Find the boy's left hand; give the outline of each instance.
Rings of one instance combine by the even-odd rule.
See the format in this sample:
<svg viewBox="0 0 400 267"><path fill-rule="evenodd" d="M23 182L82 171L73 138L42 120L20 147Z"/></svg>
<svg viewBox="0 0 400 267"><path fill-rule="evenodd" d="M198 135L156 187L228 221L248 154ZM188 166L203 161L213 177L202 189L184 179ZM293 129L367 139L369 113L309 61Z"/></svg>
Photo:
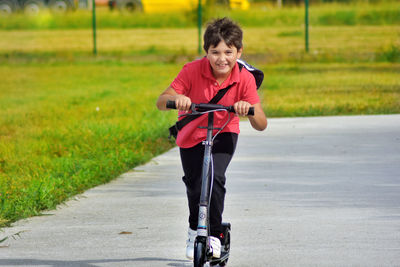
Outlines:
<svg viewBox="0 0 400 267"><path fill-rule="evenodd" d="M237 101L233 106L237 115L242 116L247 116L249 109L251 106L251 104L245 101Z"/></svg>

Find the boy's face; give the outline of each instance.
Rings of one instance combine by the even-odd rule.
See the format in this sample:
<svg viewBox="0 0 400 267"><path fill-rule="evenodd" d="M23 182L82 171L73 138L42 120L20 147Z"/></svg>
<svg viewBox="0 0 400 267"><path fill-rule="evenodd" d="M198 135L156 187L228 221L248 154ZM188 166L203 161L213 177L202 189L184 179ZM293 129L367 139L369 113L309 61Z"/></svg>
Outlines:
<svg viewBox="0 0 400 267"><path fill-rule="evenodd" d="M242 48L238 50L235 46L227 46L223 39L216 47L210 46L207 52L207 57L211 65L213 74L216 79L222 78L223 79L228 77L236 63L236 59L240 58L242 52Z"/></svg>

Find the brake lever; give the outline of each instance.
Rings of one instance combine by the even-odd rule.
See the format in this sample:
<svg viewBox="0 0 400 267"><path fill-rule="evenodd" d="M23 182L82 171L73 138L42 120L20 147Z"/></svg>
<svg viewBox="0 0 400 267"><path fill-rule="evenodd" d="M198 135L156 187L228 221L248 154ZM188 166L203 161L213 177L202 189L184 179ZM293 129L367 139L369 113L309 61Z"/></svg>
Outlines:
<svg viewBox="0 0 400 267"><path fill-rule="evenodd" d="M191 112L192 113L187 113L187 112L178 116L178 117L182 117L196 115L201 114L201 112L197 111L196 106L196 104L192 103L190 108Z"/></svg>
<svg viewBox="0 0 400 267"><path fill-rule="evenodd" d="M190 114L197 115L195 114L199 114L202 112L199 112L196 108L196 104L191 103L193 104L191 104L191 109L192 113Z"/></svg>
<svg viewBox="0 0 400 267"><path fill-rule="evenodd" d="M197 113L197 111L195 106L196 105L192 103L191 105L191 109L192 113Z"/></svg>

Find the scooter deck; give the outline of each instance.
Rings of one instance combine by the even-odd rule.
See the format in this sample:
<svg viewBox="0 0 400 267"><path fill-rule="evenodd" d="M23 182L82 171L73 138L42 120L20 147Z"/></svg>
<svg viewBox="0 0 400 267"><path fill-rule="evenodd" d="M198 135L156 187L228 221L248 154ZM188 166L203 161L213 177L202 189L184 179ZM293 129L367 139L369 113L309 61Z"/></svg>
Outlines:
<svg viewBox="0 0 400 267"><path fill-rule="evenodd" d="M223 262L229 258L229 252L221 252L221 257L219 258L212 258L210 261L210 265L213 266L214 266L221 263L222 262Z"/></svg>

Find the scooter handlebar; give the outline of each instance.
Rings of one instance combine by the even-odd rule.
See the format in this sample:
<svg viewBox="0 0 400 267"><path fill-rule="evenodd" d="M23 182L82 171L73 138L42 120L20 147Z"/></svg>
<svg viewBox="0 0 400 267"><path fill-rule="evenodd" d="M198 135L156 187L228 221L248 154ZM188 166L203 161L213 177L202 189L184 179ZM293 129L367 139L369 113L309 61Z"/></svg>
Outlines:
<svg viewBox="0 0 400 267"><path fill-rule="evenodd" d="M176 106L175 101L169 100L166 102L166 108L172 109L176 109Z"/></svg>
<svg viewBox="0 0 400 267"><path fill-rule="evenodd" d="M234 113L235 111L233 106L226 106L215 104L204 103L200 104L196 104L192 103L191 109L193 110L204 111L210 111L220 109L224 109L230 112ZM168 100L166 104L166 107L170 109L176 109L176 105L175 101ZM250 107L250 108L247 115L249 116L253 116L254 114L254 107Z"/></svg>

